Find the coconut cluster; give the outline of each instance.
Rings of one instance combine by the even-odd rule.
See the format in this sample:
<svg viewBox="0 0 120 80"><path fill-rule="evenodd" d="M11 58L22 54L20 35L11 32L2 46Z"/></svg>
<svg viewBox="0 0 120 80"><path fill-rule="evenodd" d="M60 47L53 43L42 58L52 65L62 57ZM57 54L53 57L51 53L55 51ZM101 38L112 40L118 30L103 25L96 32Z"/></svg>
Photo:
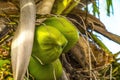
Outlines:
<svg viewBox="0 0 120 80"><path fill-rule="evenodd" d="M35 30L34 44L33 45L32 55L29 66L29 71L32 76L37 80L57 80L61 77L62 73L62 65L59 59L60 55L64 52L66 52L72 48L78 40L79 36L78 31L76 28L67 18L59 16L60 17L51 17L47 19L43 22L44 24L37 26Z"/></svg>

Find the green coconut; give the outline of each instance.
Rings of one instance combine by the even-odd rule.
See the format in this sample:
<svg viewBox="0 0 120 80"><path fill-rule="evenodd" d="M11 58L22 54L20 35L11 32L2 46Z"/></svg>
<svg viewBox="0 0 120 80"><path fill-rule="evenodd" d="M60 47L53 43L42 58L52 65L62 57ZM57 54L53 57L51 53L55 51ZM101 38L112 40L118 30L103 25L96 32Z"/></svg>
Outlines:
<svg viewBox="0 0 120 80"><path fill-rule="evenodd" d="M60 60L58 59L50 64L42 65L41 64L36 58L32 57L31 57L28 69L29 71L29 72L35 80L59 80L59 79L62 75L62 69L63 71L62 66Z"/></svg>
<svg viewBox="0 0 120 80"><path fill-rule="evenodd" d="M33 45L32 56L35 57L40 61L42 65L51 63L52 62L56 60L61 54L63 50L67 44L68 41L67 40L61 32L55 28L50 26L45 25L41 25L37 27L36 26L35 32L34 43Z"/></svg>
<svg viewBox="0 0 120 80"><path fill-rule="evenodd" d="M65 47L63 51L66 52L69 50L75 45L79 38L79 34L77 29L74 24L71 23L67 18L60 16L56 17L52 17L45 20L44 23L49 26L51 26L57 29L65 36L68 41L68 43L66 47Z"/></svg>

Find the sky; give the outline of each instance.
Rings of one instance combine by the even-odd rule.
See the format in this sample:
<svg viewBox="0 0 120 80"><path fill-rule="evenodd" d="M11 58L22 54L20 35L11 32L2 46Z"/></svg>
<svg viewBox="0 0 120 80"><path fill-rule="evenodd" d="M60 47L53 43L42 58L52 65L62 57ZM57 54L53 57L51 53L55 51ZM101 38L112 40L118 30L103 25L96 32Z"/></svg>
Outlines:
<svg viewBox="0 0 120 80"><path fill-rule="evenodd" d="M105 25L107 30L110 32L111 32L120 36L120 0L113 0L113 2L114 14L111 14L109 18L109 16L107 16L106 9L105 1L107 0L99 0L99 3L100 7L99 5L100 13L100 19L104 24ZM116 53L116 52L120 51L120 45L104 37L100 35L97 35L101 37L100 38L102 41L108 48L112 53Z"/></svg>

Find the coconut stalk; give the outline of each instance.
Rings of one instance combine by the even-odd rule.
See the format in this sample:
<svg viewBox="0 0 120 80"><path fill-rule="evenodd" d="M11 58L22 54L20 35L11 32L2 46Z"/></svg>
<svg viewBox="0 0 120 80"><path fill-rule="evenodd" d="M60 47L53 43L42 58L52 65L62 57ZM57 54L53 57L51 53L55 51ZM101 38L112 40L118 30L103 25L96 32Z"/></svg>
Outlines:
<svg viewBox="0 0 120 80"><path fill-rule="evenodd" d="M13 74L14 80L23 80L25 74L28 66L32 50L33 42L34 35L35 23L35 16L36 12L34 0L20 0L20 21L17 29L12 42L11 49L11 54L12 64Z"/></svg>

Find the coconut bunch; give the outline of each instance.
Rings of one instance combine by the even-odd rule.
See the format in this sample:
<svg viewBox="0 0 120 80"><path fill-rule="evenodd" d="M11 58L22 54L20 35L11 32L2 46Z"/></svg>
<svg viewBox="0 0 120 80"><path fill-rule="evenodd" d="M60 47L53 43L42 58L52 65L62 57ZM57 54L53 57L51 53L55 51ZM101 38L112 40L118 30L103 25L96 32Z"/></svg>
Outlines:
<svg viewBox="0 0 120 80"><path fill-rule="evenodd" d="M53 80L57 79L57 80L61 77L62 73L62 67L61 63L59 59L60 55L64 52L66 52L72 48L76 43L77 42L79 37L78 30L76 28L67 18L59 16L60 17L51 17L47 19L42 23L45 23L36 27L34 41L32 55L29 66L29 71L31 75L33 75L34 78L38 80ZM45 76L40 76L40 75L44 75Z"/></svg>

